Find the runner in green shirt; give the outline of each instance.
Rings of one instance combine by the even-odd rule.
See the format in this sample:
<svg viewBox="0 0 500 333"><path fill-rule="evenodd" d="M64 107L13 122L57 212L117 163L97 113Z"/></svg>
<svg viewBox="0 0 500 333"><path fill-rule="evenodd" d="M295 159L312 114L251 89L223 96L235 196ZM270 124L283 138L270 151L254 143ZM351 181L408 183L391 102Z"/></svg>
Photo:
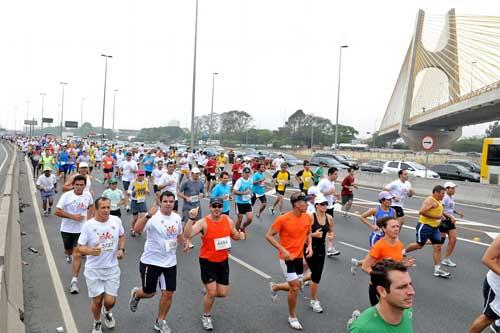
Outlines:
<svg viewBox="0 0 500 333"><path fill-rule="evenodd" d="M413 288L411 278L404 264L390 260L384 260L377 263L372 267L371 282L375 286L379 299L379 303L375 306L369 308L359 315L358 319L351 319L348 323L349 333L413 333L412 324L412 305L415 292Z"/></svg>
<svg viewBox="0 0 500 333"><path fill-rule="evenodd" d="M105 190L102 194L102 197L108 198L110 200L111 208L110 214L121 218L121 212L120 207L124 205L125 201L125 197L123 191L117 188L117 181L115 178L111 178L109 181L110 188Z"/></svg>

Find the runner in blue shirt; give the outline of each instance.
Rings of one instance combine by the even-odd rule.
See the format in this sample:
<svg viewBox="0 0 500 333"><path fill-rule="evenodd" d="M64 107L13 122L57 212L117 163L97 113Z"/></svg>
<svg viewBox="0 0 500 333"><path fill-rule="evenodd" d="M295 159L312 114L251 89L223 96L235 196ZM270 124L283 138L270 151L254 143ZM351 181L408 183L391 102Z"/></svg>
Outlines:
<svg viewBox="0 0 500 333"><path fill-rule="evenodd" d="M223 205L222 214L229 215L230 213L230 201L232 198L231 191L231 187L228 182L229 182L229 175L227 171L222 171L220 175L220 183L214 186L211 193L211 198L215 198L219 199L223 201Z"/></svg>
<svg viewBox="0 0 500 333"><path fill-rule="evenodd" d="M244 231L247 226L251 224L253 218L253 214L251 202L252 194L252 181L250 178L251 169L248 167L243 168L241 177L235 183L232 191L235 196L235 200L237 208L237 219L236 226L237 230ZM246 215L246 220L242 226L243 215Z"/></svg>
<svg viewBox="0 0 500 333"><path fill-rule="evenodd" d="M252 180L253 185L252 189L253 195L251 200L252 206L253 206L258 198L261 202L258 212L256 215L257 218L260 218L261 214L265 209L267 201L265 194L265 189L264 185L265 177L265 172L266 168L264 164L260 163L257 168L257 172L254 173Z"/></svg>

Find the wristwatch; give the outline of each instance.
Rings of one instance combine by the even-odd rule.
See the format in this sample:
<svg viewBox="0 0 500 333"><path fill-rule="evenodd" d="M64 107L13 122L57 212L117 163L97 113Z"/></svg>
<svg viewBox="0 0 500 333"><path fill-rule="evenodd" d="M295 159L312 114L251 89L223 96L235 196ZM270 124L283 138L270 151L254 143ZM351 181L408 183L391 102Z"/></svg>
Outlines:
<svg viewBox="0 0 500 333"><path fill-rule="evenodd" d="M147 219L151 219L152 217L153 216L148 213L146 216Z"/></svg>
<svg viewBox="0 0 500 333"><path fill-rule="evenodd" d="M124 254L126 252L125 248L119 248L120 251L121 249Z"/></svg>

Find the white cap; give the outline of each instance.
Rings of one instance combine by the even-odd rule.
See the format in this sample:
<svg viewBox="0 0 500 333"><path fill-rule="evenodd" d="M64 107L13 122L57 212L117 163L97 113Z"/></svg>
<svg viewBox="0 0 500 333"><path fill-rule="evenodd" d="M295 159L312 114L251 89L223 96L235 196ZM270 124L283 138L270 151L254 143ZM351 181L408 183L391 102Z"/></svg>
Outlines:
<svg viewBox="0 0 500 333"><path fill-rule="evenodd" d="M445 183L444 186L445 188L449 188L449 187L453 188L457 187L457 185L450 181L449 181Z"/></svg>
<svg viewBox="0 0 500 333"><path fill-rule="evenodd" d="M192 167L191 173L200 173L200 169L196 167L194 167L193 169Z"/></svg>
<svg viewBox="0 0 500 333"><path fill-rule="evenodd" d="M317 204L329 201L326 198L323 194L319 194L317 195L316 196L316 197L314 201L314 204Z"/></svg>
<svg viewBox="0 0 500 333"><path fill-rule="evenodd" d="M87 162L80 162L79 164L79 168L88 168L89 166Z"/></svg>
<svg viewBox="0 0 500 333"><path fill-rule="evenodd" d="M318 187L316 186L311 186L308 190L307 194L310 195L316 195L316 196L320 194L321 194L321 193Z"/></svg>

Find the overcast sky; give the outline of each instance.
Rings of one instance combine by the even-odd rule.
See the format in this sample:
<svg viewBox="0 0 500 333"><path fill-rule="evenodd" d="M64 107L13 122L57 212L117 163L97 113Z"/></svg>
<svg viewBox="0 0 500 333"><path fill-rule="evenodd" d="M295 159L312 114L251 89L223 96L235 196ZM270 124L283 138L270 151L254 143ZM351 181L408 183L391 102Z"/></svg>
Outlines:
<svg viewBox="0 0 500 333"><path fill-rule="evenodd" d="M210 113L212 73L216 71L214 111L245 110L253 116L256 127L274 129L283 124L285 118L298 109L335 120L337 92L339 45L348 44L349 48L343 50L340 110L340 123L353 126L364 136L379 124L384 114L413 32L417 10L421 8L432 14L444 14L453 6L460 13L500 16L500 2L488 0L462 1L367 1L297 0L199 0L198 51L196 90L196 115ZM114 89L120 90L116 93L116 128L134 128L164 126L171 120L178 120L184 128L190 125L194 31L195 0L129 1L94 1L15 0L2 2L0 6L0 39L2 50L0 57L0 124L13 129L16 120L18 130L26 116L29 100L29 117L41 118L41 92L46 93L44 116L59 119L61 96L60 81L69 82L65 88L64 119L80 122L81 101L84 97L84 121L101 126L104 80L104 53L114 56L108 63L108 77L105 127L111 127ZM485 125L467 127L463 135L482 134Z"/></svg>

